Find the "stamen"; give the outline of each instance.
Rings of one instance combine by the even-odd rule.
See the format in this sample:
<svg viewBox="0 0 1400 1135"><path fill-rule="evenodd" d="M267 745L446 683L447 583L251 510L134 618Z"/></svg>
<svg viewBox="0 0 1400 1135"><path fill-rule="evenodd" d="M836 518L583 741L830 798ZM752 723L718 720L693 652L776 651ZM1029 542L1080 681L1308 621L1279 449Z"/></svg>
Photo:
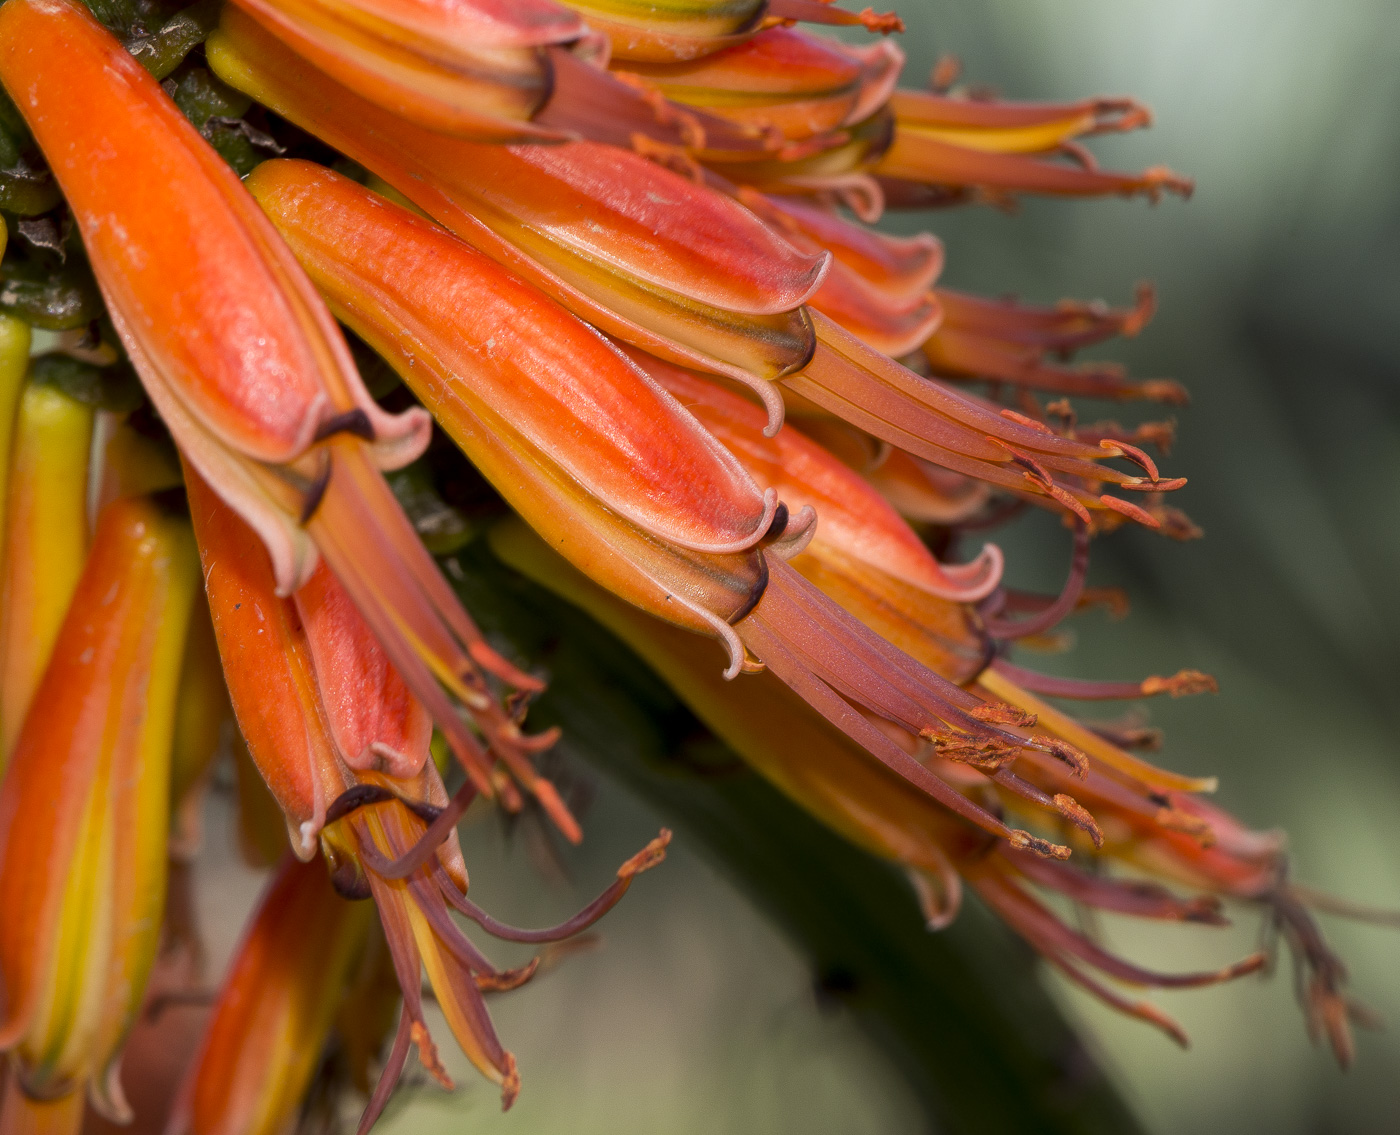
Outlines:
<svg viewBox="0 0 1400 1135"><path fill-rule="evenodd" d="M1123 700L1154 696L1165 693L1175 697L1218 691L1218 684L1212 676L1193 670L1183 670L1170 677L1153 676L1138 682L1103 682L1051 676L1028 670L999 658L992 663L991 669L1030 691L1048 696L1080 700Z"/></svg>
<svg viewBox="0 0 1400 1135"><path fill-rule="evenodd" d="M1046 959L1070 980L1092 994L1107 1005L1129 1016L1143 1021L1159 1029L1184 1049L1191 1047L1189 1036L1175 1020L1148 1002L1128 1000L1061 958L1051 957Z"/></svg>
<svg viewBox="0 0 1400 1135"><path fill-rule="evenodd" d="M1161 480L1159 471L1155 463L1146 453L1137 447L1125 442L1120 442L1101 440L1099 446L1112 456L1123 456L1133 461L1146 471L1151 481L1155 483Z"/></svg>
<svg viewBox="0 0 1400 1135"><path fill-rule="evenodd" d="M1082 934L1067 927L1049 910L1005 875L988 872L976 875L975 884L990 904L1035 946L1053 960L1075 958L1116 979L1130 984L1163 988L1194 988L1216 984L1259 971L1267 965L1267 955L1258 952L1217 971L1180 974L1164 974L1142 968L1110 954Z"/></svg>
<svg viewBox="0 0 1400 1135"><path fill-rule="evenodd" d="M408 851L393 860L384 855L368 840L361 840L360 855L368 868L383 879L396 880L407 878L424 865L451 833L476 795L476 785L468 779L428 824L427 828ZM354 803L354 808L377 801L366 799L361 803ZM347 792L337 802L351 794ZM427 818L413 809L422 818Z"/></svg>
<svg viewBox="0 0 1400 1135"><path fill-rule="evenodd" d="M1190 793L1207 793L1215 791L1218 781L1212 777L1190 777L1158 768L1109 744L1076 719L1031 695L1019 684L1010 680L1014 666L1003 670L999 660L978 676L978 686L989 698L1013 703L1036 713L1043 728L1052 729L1057 736L1068 739L1081 750L1091 755L1096 767L1106 769L1145 788ZM1125 806L1141 807L1141 801L1133 796ZM1088 780L1102 779L1096 771L1091 770Z"/></svg>
<svg viewBox="0 0 1400 1135"><path fill-rule="evenodd" d="M1294 898L1313 910L1337 916L1353 921L1400 930L1400 910L1381 908L1353 902L1302 884L1290 883L1288 889Z"/></svg>
<svg viewBox="0 0 1400 1135"><path fill-rule="evenodd" d="M1088 834L1096 849L1102 848L1104 840L1102 831L1090 813L1072 797L1066 794L1057 794L1053 797L1017 775L1008 768L1001 768L990 774L990 779L1003 788L1052 812L1056 812Z"/></svg>
<svg viewBox="0 0 1400 1135"><path fill-rule="evenodd" d="M410 880L410 887L415 897L415 904L441 943L457 961L474 975L500 976L501 972L489 960L461 931L452 921L435 893L427 895L427 889L416 885L420 880Z"/></svg>
<svg viewBox="0 0 1400 1135"><path fill-rule="evenodd" d="M1089 562L1089 528L1081 519L1075 526L1071 564L1066 582L1058 598L1036 615L1024 620L1008 621L984 616L983 623L987 633L996 639L1005 640L1040 634L1054 627L1075 610L1083 593Z"/></svg>
<svg viewBox="0 0 1400 1135"><path fill-rule="evenodd" d="M1032 847L1043 854L1057 854L1059 850L1042 840L1035 840L1026 833L1014 832L993 815L953 788L898 746L817 676L787 645L787 637L781 625L771 625L760 607L744 621L745 638L766 665L814 709L888 768L973 824L1018 846Z"/></svg>
<svg viewBox="0 0 1400 1135"><path fill-rule="evenodd" d="M1296 888L1283 884L1267 897L1273 908L1275 924L1283 934L1294 957L1296 986L1307 1016L1310 1036L1316 1041L1321 1034L1325 1034L1340 1066L1344 1069L1350 1066L1355 1054L1355 1044L1349 1024L1371 1025L1375 1018L1368 1009L1346 997L1342 990L1347 978L1346 968L1326 943L1318 927L1305 908ZM1316 891L1303 893L1316 899Z"/></svg>
<svg viewBox="0 0 1400 1135"><path fill-rule="evenodd" d="M1013 863L1017 871L1038 885L1061 894L1085 906L1146 918L1224 926L1230 923L1221 913L1221 901L1212 894L1180 899L1158 884L1089 874L1074 867L1010 851L1001 851L1002 855Z"/></svg>
<svg viewBox="0 0 1400 1135"><path fill-rule="evenodd" d="M488 933L503 940L524 943L556 942L575 935L591 926L616 904L627 891L635 877L661 862L671 838L670 830L663 829L658 837L620 867L615 881L596 898L571 918L550 928L535 930L520 929L501 922L488 914L459 891L440 867L436 869L437 879L445 898L454 908L474 921Z"/></svg>
<svg viewBox="0 0 1400 1135"><path fill-rule="evenodd" d="M423 1018L421 986L421 958L402 899L371 871L368 877L403 999L404 1013L408 1018L408 1037L418 1049L420 1060L428 1072L450 1091L454 1084L443 1067ZM373 841L360 821L356 821L358 842L361 852L373 847Z"/></svg>
<svg viewBox="0 0 1400 1135"><path fill-rule="evenodd" d="M1160 529L1162 525L1160 520L1139 506L1107 494L1101 494L1098 499L1101 504L1114 511L1151 529Z"/></svg>
<svg viewBox="0 0 1400 1135"><path fill-rule="evenodd" d="M971 712L973 717L985 723L1007 725L1027 728L1034 727L1038 719L1036 715L1006 703L996 702L977 706Z"/></svg>
<svg viewBox="0 0 1400 1135"><path fill-rule="evenodd" d="M1197 670L1185 669L1170 677L1150 677L1142 681L1141 686L1143 696L1154 696L1165 692L1173 697L1189 696L1204 693L1219 693L1218 681L1212 676Z"/></svg>
<svg viewBox="0 0 1400 1135"><path fill-rule="evenodd" d="M414 1023L405 999L392 1047L357 1127L356 1135L368 1135L382 1114L398 1083L406 1063L411 1041L411 1030Z"/></svg>
<svg viewBox="0 0 1400 1135"><path fill-rule="evenodd" d="M1054 805L1064 816L1089 834L1096 849L1102 849L1104 842L1103 833L1090 813L1072 797L1066 794L1056 794L1053 798Z"/></svg>
<svg viewBox="0 0 1400 1135"><path fill-rule="evenodd" d="M473 975L478 988L483 992L506 992L519 988L531 980L541 966L541 958L537 957L522 966L493 974L477 973Z"/></svg>
<svg viewBox="0 0 1400 1135"><path fill-rule="evenodd" d="M867 31L880 34L902 33L906 28L902 20L896 13L877 14L870 6L855 14L834 6L832 0L769 0L768 12L769 18L842 26L863 26Z"/></svg>

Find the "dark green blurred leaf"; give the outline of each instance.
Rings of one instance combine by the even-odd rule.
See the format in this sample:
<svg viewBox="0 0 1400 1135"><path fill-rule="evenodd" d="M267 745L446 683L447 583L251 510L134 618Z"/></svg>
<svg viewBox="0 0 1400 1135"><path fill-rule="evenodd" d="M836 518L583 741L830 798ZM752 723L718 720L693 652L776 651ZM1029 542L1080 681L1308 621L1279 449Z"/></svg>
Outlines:
<svg viewBox="0 0 1400 1135"><path fill-rule="evenodd" d="M17 108L6 92L0 87L0 209L24 216L32 216L52 210L60 201L60 193L55 182L39 154L27 127Z"/></svg>
<svg viewBox="0 0 1400 1135"><path fill-rule="evenodd" d="M136 60L157 79L162 79L176 69L189 53L209 35L217 21L220 5L219 0L199 0L195 4L162 3L157 0L84 0L96 19L119 39Z"/></svg>
<svg viewBox="0 0 1400 1135"><path fill-rule="evenodd" d="M125 361L111 366L101 367L56 353L35 359L30 366L30 380L37 384L52 386L74 400L100 409L118 412L129 412L144 402L144 391L133 368Z"/></svg>
<svg viewBox="0 0 1400 1135"><path fill-rule="evenodd" d="M192 50L206 39L217 22L220 5L218 0L202 0L178 12L153 32L128 39L126 46L136 60L158 80L172 73Z"/></svg>
<svg viewBox="0 0 1400 1135"><path fill-rule="evenodd" d="M59 331L84 327L100 317L105 309L88 265L81 257L70 255L64 260L47 250L35 249L21 239L12 240L0 268L0 310L41 328Z"/></svg>
<svg viewBox="0 0 1400 1135"><path fill-rule="evenodd" d="M390 486L425 546L436 555L451 554L464 546L474 534L471 524L461 512L447 504L436 491L424 462L420 461L388 475Z"/></svg>

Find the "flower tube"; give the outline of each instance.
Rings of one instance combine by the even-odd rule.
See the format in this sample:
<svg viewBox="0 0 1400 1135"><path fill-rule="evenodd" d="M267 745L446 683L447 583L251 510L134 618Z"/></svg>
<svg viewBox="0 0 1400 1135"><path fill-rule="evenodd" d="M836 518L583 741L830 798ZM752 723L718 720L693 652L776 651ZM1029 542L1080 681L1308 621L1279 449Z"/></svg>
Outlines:
<svg viewBox="0 0 1400 1135"><path fill-rule="evenodd" d="M783 27L763 31L743 43L689 62L662 64L627 63L627 72L644 78L671 99L775 135L785 141L805 139L836 130L848 120L860 96L864 75L860 62L840 49L838 45Z"/></svg>
<svg viewBox="0 0 1400 1135"><path fill-rule="evenodd" d="M694 60L724 49L742 45L759 30L776 21L807 21L816 23L855 26L886 34L903 30L903 24L894 14L878 15L868 8L857 14L828 5L825 0L664 0L658 3L637 4L631 0L568 0L567 6L584 14L590 26L608 36L614 59L656 63Z"/></svg>
<svg viewBox="0 0 1400 1135"><path fill-rule="evenodd" d="M1128 337L1136 335L1151 317L1155 299L1151 287L1142 287L1135 307L1116 311L1103 305L1066 301L1052 308L1033 308L1006 301L992 301L939 288L936 294L945 318L922 348L933 373L959 379L983 379L1056 394L1118 399L1145 399L1179 406L1188 400L1185 388L1170 380L1129 381L1122 367L1112 363L1093 363L1072 367L1045 361L1049 354L1063 359L1075 350L1118 334Z"/></svg>
<svg viewBox="0 0 1400 1135"><path fill-rule="evenodd" d="M770 197L747 187L739 187L737 197L802 251L817 254L831 252L832 266L809 304L874 349L892 357L902 357L923 346L938 331L944 320L943 305L931 289L943 266L943 250L936 238L927 233L911 238L893 238L842 219L835 212L791 198Z"/></svg>
<svg viewBox="0 0 1400 1135"><path fill-rule="evenodd" d="M36 1108L52 1116L55 1130L78 1130L84 1089L98 1112L120 1123L130 1119L119 1080L120 1047L136 1015L158 944L165 887L170 761L176 697L186 626L199 575L187 525L148 499L126 499L111 504L101 516L92 549L0 789L0 900L8 913L0 930L0 969L7 997L0 1025L0 1048L10 1053L12 1082L3 1123L22 1129Z"/></svg>
<svg viewBox="0 0 1400 1135"><path fill-rule="evenodd" d="M596 52L601 46L576 15L548 0L503 3L498 0L456 0L450 4L422 0L359 0L349 3L328 3L323 0L238 0L253 18L290 44L311 63L384 109L427 128L484 141L562 140L563 134L528 122L550 97L553 78L547 47L584 42L585 50Z"/></svg>
<svg viewBox="0 0 1400 1135"><path fill-rule="evenodd" d="M1072 104L1003 103L922 91L896 90L889 103L895 122L893 140L870 171L888 181L896 202L906 196L917 202L916 185L933 185L956 190L974 188L997 200L1019 191L1071 196L1144 194L1155 201L1164 191L1189 196L1194 183L1161 166L1135 174L1102 171L1075 138L1088 135L1131 130L1151 124L1148 111L1129 99L1094 99ZM1042 160L1064 155L1068 162Z"/></svg>
<svg viewBox="0 0 1400 1135"><path fill-rule="evenodd" d="M277 1135L295 1117L370 929L368 905L346 901L335 892L321 862L302 863L288 855L271 878L235 952L197 1056L189 1068L167 1135Z"/></svg>
<svg viewBox="0 0 1400 1135"><path fill-rule="evenodd" d="M487 672L525 691L539 686L490 650L423 548L379 472L414 459L427 443L431 421L421 410L388 415L366 393L339 332L309 283L231 170L188 123L158 85L88 13L70 0L19 0L0 11L0 80L13 92L70 203L112 318L151 398L189 463L253 526L271 554L278 586L285 595L308 580L322 554L409 685L427 707L480 792L495 795L487 749L544 802L561 828L575 838L578 829L549 784L530 771L530 745L488 689ZM467 706L487 739L485 749L462 719L454 702Z"/></svg>
<svg viewBox="0 0 1400 1135"><path fill-rule="evenodd" d="M624 0L572 0L567 6L581 13L592 27L606 35L616 58L648 60L692 59L744 40L760 26L768 6L768 0L702 0L701 4L677 0L641 5Z"/></svg>

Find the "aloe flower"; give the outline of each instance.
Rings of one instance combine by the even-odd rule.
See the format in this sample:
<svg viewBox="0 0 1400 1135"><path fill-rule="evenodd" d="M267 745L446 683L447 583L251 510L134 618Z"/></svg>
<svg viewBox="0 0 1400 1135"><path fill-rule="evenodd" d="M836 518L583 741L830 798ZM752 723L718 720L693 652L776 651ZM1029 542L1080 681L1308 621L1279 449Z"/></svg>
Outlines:
<svg viewBox="0 0 1400 1135"><path fill-rule="evenodd" d="M121 1123L130 1119L119 1077L121 1043L135 1019L157 948L164 900L169 773L177 686L188 618L198 579L188 524L164 513L159 503L138 498L117 501L103 511L90 552L0 788L0 893L8 913L0 939L0 970L6 994L0 1044L10 1055L12 1089L5 1104L7 1125L39 1124L49 1114L56 1130L78 1130L85 1093L100 1112Z"/></svg>
<svg viewBox="0 0 1400 1135"><path fill-rule="evenodd" d="M1150 124L1131 98L1035 105L973 97L942 67L928 90L901 89L900 18L811 0L238 0L156 16L121 3L9 0L0 12L0 205L27 215L0 302L0 769L0 1042L8 1067L0 1130L77 1131L85 1095L107 1119L126 1120L121 1049L144 1000L159 941L202 954L185 887L208 785L226 757L238 766L237 822L248 858L276 868L236 950L171 1110L170 1135L284 1131L315 1091L363 1095L362 1133L383 1113L411 1054L443 1088L453 1086L427 1024L424 979L459 1048L509 1108L523 1081L486 1002L524 983L666 855L664 829L579 914L550 929L508 927L473 902L456 824L476 800L583 839L583 825L536 761L560 735L527 723L545 682L482 632L457 595L473 594L461 560L434 561L482 534L438 495L469 462L511 513L480 546L591 614L631 646L719 738L792 800L854 844L905 869L930 931L949 925L969 887L1052 966L1108 1004L1185 1041L1179 1025L1128 989L1206 986L1265 968L1266 951L1200 973L1157 973L1106 949L1043 901L1046 895L1148 919L1219 925L1225 900L1259 908L1294 950L1308 1024L1347 1063L1362 1010L1308 909L1346 909L1289 879L1281 841L1202 801L1215 781L1153 766L1132 729L1082 723L1058 703L1214 692L1199 671L1112 682L1051 678L1011 662L1012 644L1046 639L1078 608L1114 597L1087 586L1092 539L1128 522L1181 539L1200 534L1168 498L1185 480L1158 469L1172 424L1080 423L1071 397L1184 404L1183 387L1070 355L1146 327L1155 301L1149 286L1124 310L1069 300L1048 308L943 288L944 247L931 233L895 238L872 227L885 209L1056 196L1190 194L1191 182L1164 169L1101 171L1082 140ZM996 543L957 563L952 542L1030 505L1052 511L1070 532L1070 565L1058 596L1010 589ZM499 969L461 928L460 917L499 939L545 947L524 967ZM345 1054L348 1073L314 1075L327 1045ZM823 24L882 36L852 45L819 33Z"/></svg>

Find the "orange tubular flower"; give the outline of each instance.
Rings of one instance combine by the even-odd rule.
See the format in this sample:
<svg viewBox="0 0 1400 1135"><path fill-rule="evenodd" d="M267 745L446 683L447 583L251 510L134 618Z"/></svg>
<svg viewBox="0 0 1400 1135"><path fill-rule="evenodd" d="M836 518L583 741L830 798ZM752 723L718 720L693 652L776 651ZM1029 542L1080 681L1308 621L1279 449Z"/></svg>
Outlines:
<svg viewBox="0 0 1400 1135"><path fill-rule="evenodd" d="M171 1135L276 1135L295 1116L367 936L370 912L366 904L349 902L336 894L321 863L302 863L288 856L269 882L230 965L198 1055L190 1067L167 1132Z"/></svg>
<svg viewBox="0 0 1400 1135"><path fill-rule="evenodd" d="M1348 1020L1370 1018L1343 995L1344 970L1312 921L1299 892L1288 885L1281 841L1274 835L1250 832L1228 815L1203 803L1194 794L1215 789L1214 778L1189 778L1148 765L1016 684L1017 678L1059 696L1098 698L1180 695L1216 689L1210 677L1193 671L1131 683L1089 683L1047 679L989 658L978 639L1019 637L1049 628L1072 609L1081 593L1085 563L1079 554L1064 593L1023 622L972 616L956 596L929 586L927 571L938 566L900 521L815 444L789 440L786 447L763 438L756 409L706 381L654 362L650 370L744 460L760 483L779 486L786 500L815 503L825 523L795 566L867 625L945 678L966 684L984 703L974 714L1023 729L1037 727L1084 756L1074 769L1042 751L1022 751L1013 772L1007 749L962 738L935 738L932 746L938 774L974 797L992 787L1006 811L1037 827L1049 811L1084 832L1096 852L1190 887L1267 904L1304 972L1310 1031L1327 1034L1341 1064L1352 1059ZM911 860L905 817L948 855L941 877L919 883L926 901L941 900L930 919L939 924L953 917L946 904L959 892L950 861L1000 915L1071 979L1121 1011L1150 1021L1184 1044L1181 1028L1150 1005L1128 1002L1084 968L1131 983L1181 988L1239 976L1263 965L1260 955L1216 973L1170 977L1149 973L1115 958L1062 923L1027 890L1031 884L1097 907L1156 918L1219 921L1215 906L1203 900L1179 901L1157 887L1101 879L1004 844L988 845L965 828L909 815L928 804L902 802L826 742L831 778L855 798L837 794L820 774L797 774L765 742L773 723L758 724L758 705L774 713L771 696L746 706L742 693L728 699L689 671L677 687L707 721L777 783L842 831L857 825L857 843L885 842L873 849L927 873L936 852L925 847ZM665 672L655 655L666 633L617 612L604 619ZM564 589L596 611L601 603L581 581ZM903 582L926 572L918 588L898 587L887 573L904 561ZM539 577L539 556L526 553L524 569ZM807 762L822 744L797 747ZM558 570L544 570L545 581L558 588ZM872 824L875 816L901 834Z"/></svg>
<svg viewBox="0 0 1400 1135"><path fill-rule="evenodd" d="M629 0L567 0L567 6L583 13L591 27L609 37L614 59L655 63L693 60L742 43L771 21L805 21L838 25L859 25L884 33L903 30L903 23L894 15L878 15L868 8L858 14L827 6L827 0L668 0L639 4Z"/></svg>
<svg viewBox="0 0 1400 1135"><path fill-rule="evenodd" d="M158 942L165 887L169 771L177 685L188 617L198 577L188 526L145 498L110 504L100 519L94 543L0 789L0 901L7 914L0 928L0 972L6 996L0 1023L0 1049L10 1052L11 1084L0 1121L5 1131L79 1129L84 1085L95 1108L118 1123L130 1121L119 1078L120 1049L141 1002Z"/></svg>
<svg viewBox="0 0 1400 1135"><path fill-rule="evenodd" d="M1119 987L1199 987L1261 970L1267 950L1203 973L1156 973L1115 954L1059 914L1064 903L1165 921L1222 924L1226 901L1260 908L1292 950L1309 1026L1347 1063L1361 1010L1309 911L1349 909L1290 880L1281 835L1254 831L1202 799L1216 781L1158 768L1137 754L1158 739L1135 722L1083 723L1061 701L1214 692L1197 670L1127 682L1053 678L1011 663L1011 644L1042 645L1070 613L1122 596L1086 586L1091 536L1130 521L1182 538L1198 533L1163 497L1186 482L1163 476L1143 444L1167 452L1171 423L1080 425L1066 395L1184 403L1182 387L1070 356L1150 320L1151 288L1131 308L986 300L941 287L942 243L873 231L884 208L1060 196L1189 194L1192 183L1159 166L1137 174L1099 170L1082 140L1148 125L1149 112L1127 98L1023 105L957 92L945 63L924 92L896 89L905 56L890 39L854 46L797 29L798 23L902 31L898 17L812 0L210 0L157 12L144 0L5 0L0 11L0 194L11 206L41 182L62 191L59 209L21 224L0 301L52 335L0 314L0 1135L77 1132L87 1100L109 1121L131 1120L120 1079L129 1030L141 1003L188 996L202 955L189 891L202 791L222 753L238 767L238 829L247 861L275 870L237 951L178 1097L160 1088L172 1135L273 1135L320 1116L337 1120L346 1076L367 1099L358 1135L380 1118L412 1053L442 1087L453 1086L427 1024L430 1005L508 1109L522 1079L487 1010L488 996L531 981L550 949L514 969L498 968L463 927L534 947L566 941L597 922L667 850L664 828L575 916L543 930L505 926L472 901L457 825L478 795L581 840L579 824L535 760L560 733L525 734L527 704L544 684L492 648L457 598L496 587L479 535L510 565L591 612L654 668L715 734L803 809L908 874L930 929L949 924L968 886L1054 968L1108 1004L1185 1041L1176 1022ZM997 545L960 564L937 558L1032 503L1055 510L1068 528L1070 570L1054 597L1008 587ZM503 635L531 628L509 600L492 622ZM430 437L438 424L498 496ZM183 965L152 969L158 940L175 944ZM201 577L210 615L188 622ZM483 531L501 498L516 515Z"/></svg>
<svg viewBox="0 0 1400 1135"><path fill-rule="evenodd" d="M517 931L494 921L466 898L467 880L454 825L476 792L470 780L450 802L432 761L406 761L405 739L415 737L418 708L401 688L389 660L368 635L354 607L335 594L332 579L310 584L292 600L278 597L268 556L250 528L191 470L188 487L210 604L235 714L254 761L283 809L298 858L311 859L320 844L336 889L348 898L375 898L404 998L399 1033L360 1127L366 1131L386 1104L412 1044L430 1073L451 1088L423 1018L420 988L424 968L458 1044L483 1074L501 1086L505 1107L520 1089L513 1058L501 1047L482 1002L481 989L510 989L531 977L535 964L518 971L497 971L451 921L449 907L466 914L496 936L538 943L566 938L591 924L620 899L634 876L663 859L668 832L620 869L616 883L576 918L548 931ZM217 1096L219 1075L245 1076L272 1108L280 1090L261 1078L282 1076L282 1066L247 1057L253 1064L222 1070L222 1064L191 1074ZM315 637L332 645L329 659L353 658L358 682L339 676L330 693L358 704L349 715L324 700L327 687ZM231 1020L228 1042L266 1043L242 1031L273 1026ZM349 757L371 757L370 766L358 772L336 753L338 742ZM314 611L316 630L301 621L299 610ZM341 736L353 735L363 747L344 748ZM411 775L394 776L390 769L419 765ZM336 731L336 716L350 718Z"/></svg>
<svg viewBox="0 0 1400 1135"><path fill-rule="evenodd" d="M1150 318L1155 302L1151 287L1140 288L1136 306L1118 311L1101 304L1062 303L1052 308L1032 308L1005 301L993 301L941 289L936 293L945 318L922 348L933 373L960 379L983 379L1056 394L1115 399L1146 399L1179 406L1188 400L1183 386L1170 380L1129 381L1121 367L1107 362L1072 367L1046 362L1046 355L1068 356L1074 350L1119 334L1130 337L1137 334Z"/></svg>
<svg viewBox="0 0 1400 1135"><path fill-rule="evenodd" d="M626 63L626 73L641 77L677 103L699 108L786 141L798 141L829 133L852 121L859 104L869 100L877 106L886 99L902 58L891 57L886 88L863 100L863 88L882 85L886 75L867 77L860 61L836 44L785 28L772 28L734 46L691 62L663 64Z"/></svg>
<svg viewBox="0 0 1400 1135"><path fill-rule="evenodd" d="M893 357L902 357L924 345L942 325L945 314L940 300L931 289L943 266L942 244L929 233L910 238L893 238L848 222L834 212L796 199L766 196L746 186L738 190L739 198L801 250L814 254L829 251L834 259L822 285L809 302L811 307L832 319L873 349Z"/></svg>
<svg viewBox="0 0 1400 1135"><path fill-rule="evenodd" d="M624 0L570 0L567 6L583 14L589 25L608 37L615 58L659 61L693 59L745 40L761 25L770 0L703 0L698 4L677 0L641 5Z"/></svg>
<svg viewBox="0 0 1400 1135"><path fill-rule="evenodd" d="M661 617L720 638L730 651L732 676L746 666L749 651L871 753L974 823L1020 846L1059 856L1069 851L1008 827L936 777L850 706L847 698L911 734L1009 759L1025 747L1042 749L1074 765L1082 760L1072 746L1044 737L1024 737L988 724L976 699L877 637L755 542L786 555L796 553L810 536L810 513L789 521L781 507L766 532L754 526L747 550L703 552L680 546L656 527L642 527L606 507L594 491L593 474L624 459L643 470L653 467L660 402L644 376L559 307L446 233L345 179L308 163L278 162L260 166L249 185L340 316L388 359L506 499L572 560L611 590ZM750 516L767 515L769 496L714 469L715 449L695 423L665 433L665 467L683 471L684 491L666 490L673 510L688 500L686 524L713 527L708 499L747 495ZM628 414L606 419L607 429L580 434L577 422L590 420L588 401L605 398L626 389ZM567 397L573 413L563 418L553 410ZM540 387L528 400L511 391Z"/></svg>
<svg viewBox="0 0 1400 1135"><path fill-rule="evenodd" d="M1095 99L1069 105L1008 103L904 89L894 91L889 105L895 119L894 140L871 171L885 181L895 203L917 203L920 184L955 190L975 189L996 201L1020 191L1072 196L1145 194L1155 201L1164 190L1188 196L1194 183L1161 166L1135 174L1100 171L1090 154L1074 140L1082 136L1135 129L1151 124L1150 112L1129 99ZM1043 160L1063 156L1069 163Z"/></svg>
<svg viewBox="0 0 1400 1135"><path fill-rule="evenodd" d="M443 686L474 714L491 750L525 789L536 794L571 839L579 830L548 783L535 776L528 760L533 746L488 692L484 670L526 691L539 687L489 649L424 550L378 471L404 464L423 450L430 422L420 409L389 416L365 392L338 330L311 286L232 172L121 46L72 0L18 0L0 11L0 79L15 96L72 207L112 317L152 399L188 461L252 524L272 556L278 587L285 594L308 580L322 554L400 671L443 730L479 791L492 796L491 760L461 718Z"/></svg>
<svg viewBox="0 0 1400 1135"><path fill-rule="evenodd" d="M561 140L562 134L529 122L552 94L552 68L546 47L573 44L593 53L605 48L576 15L549 0L363 0L351 3L329 3L324 0L237 0L250 15L296 48L310 62L379 106L425 127L484 141Z"/></svg>

